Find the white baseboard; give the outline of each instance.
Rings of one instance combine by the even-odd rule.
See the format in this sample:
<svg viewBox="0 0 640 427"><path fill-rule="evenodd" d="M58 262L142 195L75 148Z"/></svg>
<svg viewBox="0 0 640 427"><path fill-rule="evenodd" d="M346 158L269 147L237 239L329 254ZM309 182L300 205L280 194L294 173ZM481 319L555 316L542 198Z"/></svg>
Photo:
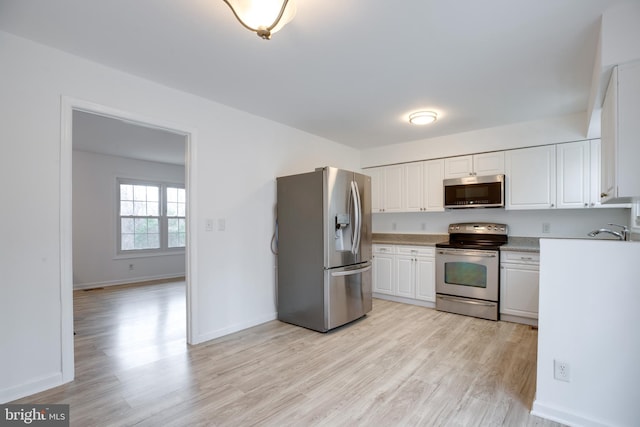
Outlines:
<svg viewBox="0 0 640 427"><path fill-rule="evenodd" d="M560 423L568 426L583 427L606 427L613 424L595 420L591 418L587 418L583 416L553 405L546 404L541 402L536 399L533 403L531 413L532 415Z"/></svg>
<svg viewBox="0 0 640 427"><path fill-rule="evenodd" d="M538 326L538 321L539 320L530 318L505 314L500 314L500 320L509 322L516 323L524 324L532 326Z"/></svg>
<svg viewBox="0 0 640 427"><path fill-rule="evenodd" d="M244 322L235 324L209 332L198 335L194 337L193 342L194 345L202 343L252 327L277 319L277 313L273 311L273 313Z"/></svg>
<svg viewBox="0 0 640 427"><path fill-rule="evenodd" d="M381 299L396 302L414 305L420 306L428 308L435 308L435 303L428 301L409 298L377 293L373 293L373 298Z"/></svg>
<svg viewBox="0 0 640 427"><path fill-rule="evenodd" d="M156 280L160 280L171 279L175 278L184 277L185 273L172 274L131 278L109 281L86 283L74 283L73 288L75 290L93 289L95 288L113 286L138 283Z"/></svg>
<svg viewBox="0 0 640 427"><path fill-rule="evenodd" d="M0 391L0 403L6 403L32 395L49 389L64 384L61 371L53 374L47 375L40 378L34 379L26 383L11 387L2 389Z"/></svg>

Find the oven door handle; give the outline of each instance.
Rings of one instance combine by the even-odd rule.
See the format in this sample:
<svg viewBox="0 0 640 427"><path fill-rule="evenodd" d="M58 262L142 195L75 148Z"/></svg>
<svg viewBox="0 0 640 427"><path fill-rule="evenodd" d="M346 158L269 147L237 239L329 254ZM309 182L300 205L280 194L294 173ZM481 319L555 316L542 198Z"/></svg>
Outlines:
<svg viewBox="0 0 640 427"><path fill-rule="evenodd" d="M494 258L498 256L494 253L483 253L482 251L472 252L454 251L440 250L437 254L446 255L471 256L485 257L489 257Z"/></svg>
<svg viewBox="0 0 640 427"><path fill-rule="evenodd" d="M467 304L485 306L492 307L496 304L494 303L485 302L479 301L473 301L466 299L460 298L450 297L439 295L436 297L438 298L449 301L459 303L463 303Z"/></svg>

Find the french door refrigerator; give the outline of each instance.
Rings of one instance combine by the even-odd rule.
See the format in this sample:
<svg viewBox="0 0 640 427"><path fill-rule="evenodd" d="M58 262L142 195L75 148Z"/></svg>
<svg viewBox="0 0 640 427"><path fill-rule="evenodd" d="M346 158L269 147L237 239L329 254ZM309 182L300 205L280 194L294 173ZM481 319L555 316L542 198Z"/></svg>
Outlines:
<svg viewBox="0 0 640 427"><path fill-rule="evenodd" d="M322 332L327 331L350 322L363 316L372 309L371 178L365 175L331 167L323 167L309 173L277 178L278 263L277 304L279 320Z"/></svg>

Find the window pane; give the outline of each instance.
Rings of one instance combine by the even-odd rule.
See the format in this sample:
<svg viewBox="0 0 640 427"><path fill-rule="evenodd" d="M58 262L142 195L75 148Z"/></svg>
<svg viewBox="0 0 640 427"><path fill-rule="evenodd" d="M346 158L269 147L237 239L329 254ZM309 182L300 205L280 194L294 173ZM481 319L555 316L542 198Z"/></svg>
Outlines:
<svg viewBox="0 0 640 427"><path fill-rule="evenodd" d="M147 205L147 215L150 216L159 216L159 202L148 202Z"/></svg>
<svg viewBox="0 0 640 427"><path fill-rule="evenodd" d="M177 204L178 203L167 203L167 216L177 216L178 211Z"/></svg>
<svg viewBox="0 0 640 427"><path fill-rule="evenodd" d="M130 218L122 218L121 221L121 230L122 234L130 234L134 233L134 220Z"/></svg>
<svg viewBox="0 0 640 427"><path fill-rule="evenodd" d="M148 186L147 189L147 200L156 202L159 201L159 187L152 186Z"/></svg>
<svg viewBox="0 0 640 427"><path fill-rule="evenodd" d="M148 227L148 223L146 218L136 218L135 221L135 233L138 234L147 233Z"/></svg>
<svg viewBox="0 0 640 427"><path fill-rule="evenodd" d="M131 250L135 249L134 242L134 235L132 234L122 234L121 239L121 250Z"/></svg>
<svg viewBox="0 0 640 427"><path fill-rule="evenodd" d="M147 215L146 202L135 201L134 204L134 213L132 213L136 216L145 216Z"/></svg>
<svg viewBox="0 0 640 427"><path fill-rule="evenodd" d="M178 219L178 223L179 231L183 233L186 231L186 220L184 219Z"/></svg>
<svg viewBox="0 0 640 427"><path fill-rule="evenodd" d="M186 204L182 203L178 205L178 211L177 216L181 216L182 217L186 216L185 213L185 205Z"/></svg>
<svg viewBox="0 0 640 427"><path fill-rule="evenodd" d="M147 186L138 185L134 185L133 187L134 197L133 199L137 201L146 201L147 199Z"/></svg>
<svg viewBox="0 0 640 427"><path fill-rule="evenodd" d="M187 202L186 201L186 194L185 189L181 188L179 188L178 190L177 188L178 194L178 202L183 203Z"/></svg>
<svg viewBox="0 0 640 427"><path fill-rule="evenodd" d="M128 216L133 215L133 202L131 201L121 201L121 210L120 215L123 216Z"/></svg>
<svg viewBox="0 0 640 427"><path fill-rule="evenodd" d="M177 188L169 187L167 187L167 201L170 202L177 202L178 200L178 193Z"/></svg>
<svg viewBox="0 0 640 427"><path fill-rule="evenodd" d="M123 200L133 200L133 185L121 184L120 187L120 199Z"/></svg>
<svg viewBox="0 0 640 427"><path fill-rule="evenodd" d="M160 231L159 224L159 220L155 218L151 218L149 219L148 220L148 232L153 233L159 233Z"/></svg>
<svg viewBox="0 0 640 427"><path fill-rule="evenodd" d="M178 219L168 219L168 229L169 233L174 233L179 231Z"/></svg>
<svg viewBox="0 0 640 427"><path fill-rule="evenodd" d="M146 249L147 247L147 234L135 234L134 237L134 245L135 249Z"/></svg>

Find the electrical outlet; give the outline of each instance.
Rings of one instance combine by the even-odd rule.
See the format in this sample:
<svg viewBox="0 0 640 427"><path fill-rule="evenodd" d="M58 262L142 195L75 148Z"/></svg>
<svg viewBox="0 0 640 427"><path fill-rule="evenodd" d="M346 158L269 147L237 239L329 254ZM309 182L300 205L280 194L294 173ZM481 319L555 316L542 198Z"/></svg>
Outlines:
<svg viewBox="0 0 640 427"><path fill-rule="evenodd" d="M569 363L556 360L554 360L554 379L562 381L569 382L570 380L570 367Z"/></svg>
<svg viewBox="0 0 640 427"><path fill-rule="evenodd" d="M542 226L542 233L548 234L549 232L550 234L550 223L543 223Z"/></svg>

